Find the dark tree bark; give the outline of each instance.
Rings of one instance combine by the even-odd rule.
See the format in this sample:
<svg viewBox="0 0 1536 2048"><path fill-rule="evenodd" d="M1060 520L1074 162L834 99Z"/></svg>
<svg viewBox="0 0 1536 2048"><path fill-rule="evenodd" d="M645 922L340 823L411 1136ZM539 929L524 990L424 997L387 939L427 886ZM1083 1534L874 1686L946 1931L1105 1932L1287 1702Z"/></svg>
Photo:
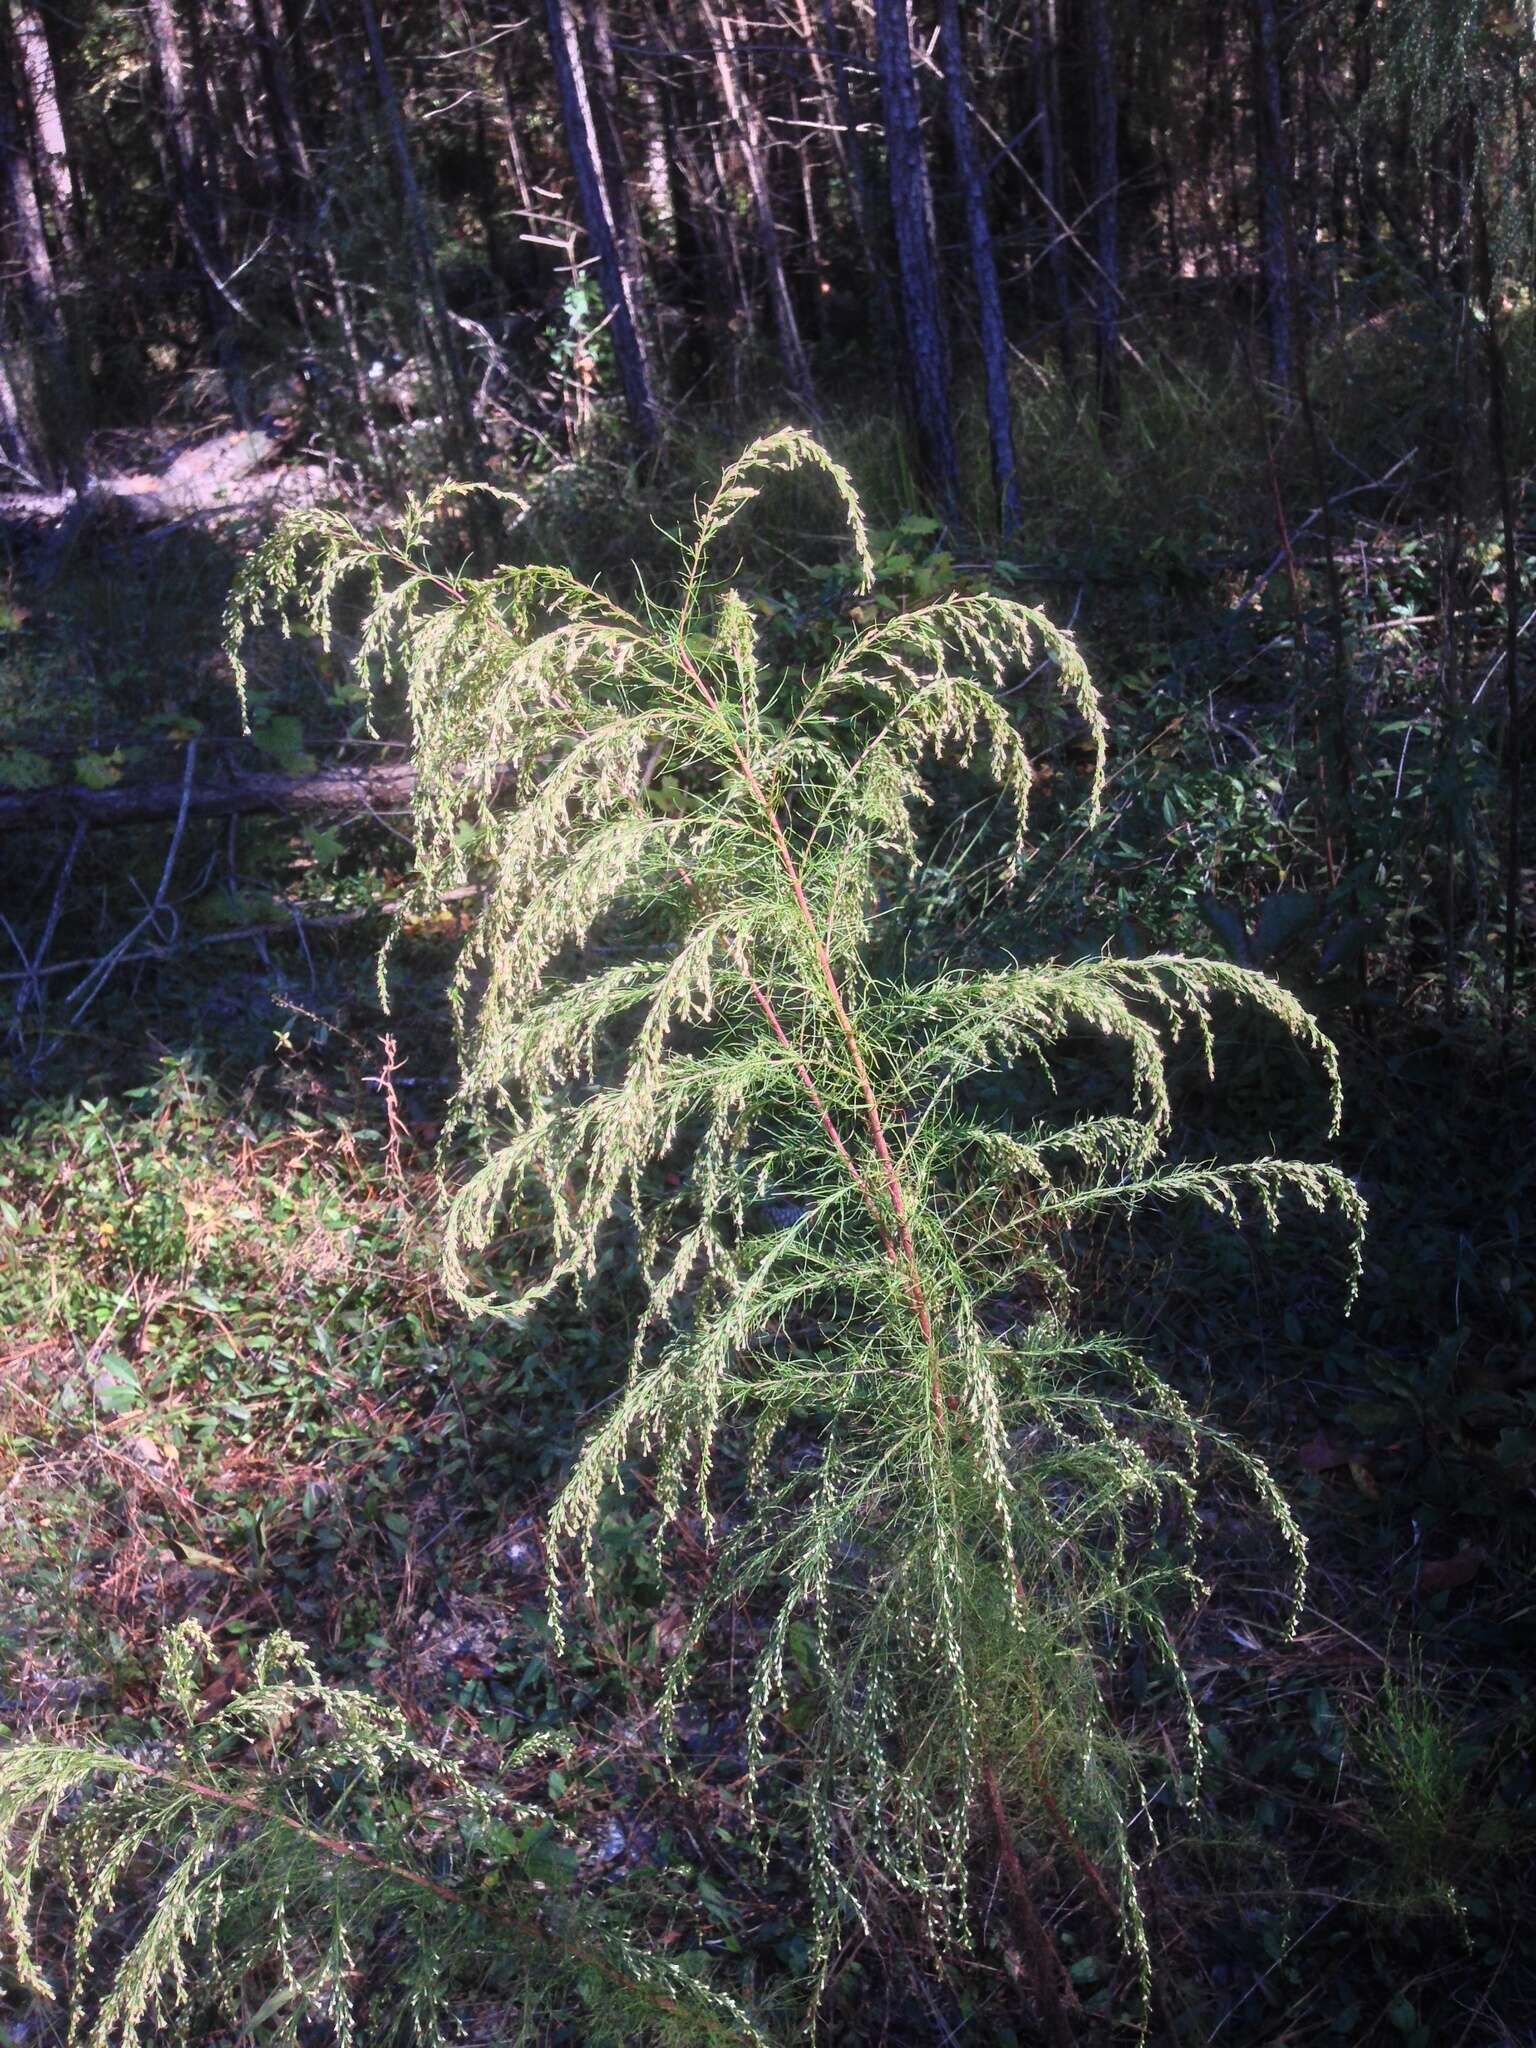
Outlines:
<svg viewBox="0 0 1536 2048"><path fill-rule="evenodd" d="M305 220L307 233L319 256L330 301L341 335L351 392L372 460L382 465L383 454L356 326L351 295L341 274L329 207L317 181L284 41L270 0L249 0L268 129L290 193L289 206Z"/></svg>
<svg viewBox="0 0 1536 2048"><path fill-rule="evenodd" d="M847 176L851 209L867 273L872 282L876 334L883 345L894 345L899 327L889 282L876 193L853 100L847 53L831 0L821 0L821 15L832 88L826 117ZM808 43L814 41L810 15L802 0L802 29Z"/></svg>
<svg viewBox="0 0 1536 2048"><path fill-rule="evenodd" d="M774 213L766 163L767 138L760 110L753 96L745 90L739 69L737 33L727 12L712 17L706 5L705 20L713 41L716 69L726 110L734 128L751 199L759 252L767 282L778 347L788 389L806 414L814 418L817 410L814 385L786 275L777 221Z"/></svg>
<svg viewBox="0 0 1536 2048"><path fill-rule="evenodd" d="M281 170L296 198L312 181L313 171L294 94L292 78L285 51L272 10L272 0L249 0L256 59L261 80L267 125Z"/></svg>
<svg viewBox="0 0 1536 2048"><path fill-rule="evenodd" d="M147 0L146 14L155 69L159 82L166 145L175 187L179 223L202 279L204 307L231 409L242 423L249 419L249 409L244 371L233 323L235 311L227 279L228 267L220 236L217 209L210 202L198 149L192 99L181 49L174 0Z"/></svg>
<svg viewBox="0 0 1536 2048"><path fill-rule="evenodd" d="M963 197L972 272L977 295L993 475L1000 529L1006 542L1017 532L1021 514L1009 371L1009 351L985 189L974 140L963 35L956 0L939 0L940 53L944 72L947 115L957 177Z"/></svg>
<svg viewBox="0 0 1536 2048"><path fill-rule="evenodd" d="M7 377L8 411L16 420L11 432L21 455L45 484L65 480L79 492L86 484L83 451L84 412L55 269L26 140L25 107L19 74L13 67L6 22L0 18L0 169L22 281L21 294L35 429L24 417L25 398Z"/></svg>
<svg viewBox="0 0 1536 2048"><path fill-rule="evenodd" d="M31 0L11 0L11 25L30 108L38 177L48 199L60 256L72 270L79 266L79 197L73 174L54 63L42 15Z"/></svg>
<svg viewBox="0 0 1536 2048"><path fill-rule="evenodd" d="M358 1L387 138L394 159L411 240L421 281L430 305L435 358L442 384L442 397L460 457L471 475L483 473L483 456L473 400L444 294L404 121L383 46L377 13L372 0ZM489 524L489 516L482 502L476 501L481 523Z"/></svg>
<svg viewBox="0 0 1536 2048"><path fill-rule="evenodd" d="M1121 275L1120 271L1118 102L1113 23L1109 0L1086 0L1093 170L1094 246L1095 263L1094 304L1098 399L1101 430L1112 434L1119 422L1121 402Z"/></svg>
<svg viewBox="0 0 1536 2048"><path fill-rule="evenodd" d="M1057 0L1034 0L1031 29L1034 84L1034 114L1037 130L1042 192L1049 215L1048 262L1057 311L1063 368L1070 383L1075 363L1073 308L1063 201L1059 42L1057 26Z"/></svg>
<svg viewBox="0 0 1536 2048"><path fill-rule="evenodd" d="M1288 401L1293 388L1295 359L1290 207L1290 175L1284 123L1280 27L1276 0L1253 0L1252 14L1256 111L1255 146L1259 193L1261 261L1270 373L1275 388Z"/></svg>
<svg viewBox="0 0 1536 2048"><path fill-rule="evenodd" d="M629 172L620 125L618 74L607 0L582 0L583 46L588 53L587 84L605 184L613 215L620 251L627 273L635 280L642 329L648 338L652 336L652 310L635 188Z"/></svg>
<svg viewBox="0 0 1536 2048"><path fill-rule="evenodd" d="M1522 577L1515 492L1509 455L1507 367L1494 286L1486 188L1480 165L1473 173L1472 214L1474 276L1481 311L1487 379L1487 428L1500 508L1504 589L1504 640L1503 657L1506 709L1504 744L1508 799L1505 859L1505 915L1501 1030L1507 1040L1513 1021L1521 910L1522 776L1519 679L1520 621Z"/></svg>
<svg viewBox="0 0 1536 2048"><path fill-rule="evenodd" d="M209 32L215 25L211 17L205 20L205 0L195 0L185 13L190 61L188 76L201 191L211 239L209 244L225 258L228 250L228 225L225 156L234 123L223 117L215 103L215 85L211 74L215 57L209 46ZM236 85L245 66L243 60L235 66Z"/></svg>
<svg viewBox="0 0 1536 2048"><path fill-rule="evenodd" d="M726 383L733 386L742 352L738 344L745 329L748 294L735 223L719 175L718 123L709 120L700 105L696 78L691 75L687 87L664 95L663 105L674 194L679 280L683 288L691 383L715 379L715 373L723 369ZM708 141L708 157L700 146L700 136Z"/></svg>
<svg viewBox="0 0 1536 2048"><path fill-rule="evenodd" d="M546 0L549 38L564 128L584 227L595 257L621 384L633 428L643 442L654 442L660 428L651 360L644 327L642 282L624 247L613 197L608 186L579 26L569 0Z"/></svg>
<svg viewBox="0 0 1536 2048"><path fill-rule="evenodd" d="M931 188L922 135L920 105L912 54L910 0L875 0L879 74L885 125L890 207L897 250L902 319L912 400L924 462L931 487L946 516L953 519L958 511L959 477L951 409L950 356L939 281Z"/></svg>
<svg viewBox="0 0 1536 2048"><path fill-rule="evenodd" d="M540 213L535 203L522 130L527 115L519 95L508 38L503 37L495 44L493 62L496 76L501 88L502 130L519 211L531 230Z"/></svg>

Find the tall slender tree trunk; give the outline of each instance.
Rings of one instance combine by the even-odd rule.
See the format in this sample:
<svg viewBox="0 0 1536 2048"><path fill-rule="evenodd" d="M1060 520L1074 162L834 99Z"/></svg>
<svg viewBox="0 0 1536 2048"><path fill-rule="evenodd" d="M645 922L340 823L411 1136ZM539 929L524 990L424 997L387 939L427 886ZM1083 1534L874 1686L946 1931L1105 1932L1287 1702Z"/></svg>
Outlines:
<svg viewBox="0 0 1536 2048"><path fill-rule="evenodd" d="M1280 27L1276 0L1252 0L1256 113L1255 146L1259 193L1261 262L1270 372L1273 385L1288 403L1294 385L1295 350L1292 267L1290 257L1290 178L1284 123Z"/></svg>
<svg viewBox="0 0 1536 2048"><path fill-rule="evenodd" d="M818 343L826 339L827 301L831 293L830 236L825 232L819 203L828 186L815 146L815 121L806 119L799 89L791 86L789 100L790 121L799 138L788 152L791 162L789 194L797 232L802 229L810 281L810 325Z"/></svg>
<svg viewBox="0 0 1536 2048"><path fill-rule="evenodd" d="M642 311L643 292L631 253L624 248L614 203L606 177L579 26L569 0L546 0L549 38L564 128L584 227L595 258L621 384L632 425L643 442L654 442L659 429L658 409Z"/></svg>
<svg viewBox="0 0 1536 2048"><path fill-rule="evenodd" d="M674 211L678 225L678 262L691 291L692 316L690 328L699 345L690 358L707 377L723 366L728 379L734 381L739 350L736 335L746 291L733 214L723 200L718 174L718 124L702 119L692 92L677 106L669 93L664 100L670 161L674 174ZM707 159L697 140L702 133L708 138L710 152Z"/></svg>
<svg viewBox="0 0 1536 2048"><path fill-rule="evenodd" d="M198 151L192 99L182 55L174 0L147 0L146 14L154 63L159 82L166 144L175 189L180 226L202 279L204 306L230 405L239 420L248 418L248 402L241 356L233 325L233 313L216 210L210 204Z"/></svg>
<svg viewBox="0 0 1536 2048"><path fill-rule="evenodd" d="M383 452L359 342L350 292L342 276L326 196L319 190L286 52L270 0L250 0L251 19L268 125L291 194L290 205L307 219L309 233L320 258L327 292L341 335L351 392L371 458L377 464L383 463Z"/></svg>
<svg viewBox="0 0 1536 2048"><path fill-rule="evenodd" d="M218 251L222 269L228 248L227 198L224 162L228 128L215 105L207 31L213 27L211 19L205 20L204 0L195 0L186 13L190 62L188 74L202 202L209 226L210 246Z"/></svg>
<svg viewBox="0 0 1536 2048"><path fill-rule="evenodd" d="M1119 424L1121 401L1121 292L1119 210L1118 98L1111 0L1086 0L1093 165L1094 249L1095 258L1094 305L1099 418L1102 431L1111 435Z"/></svg>
<svg viewBox="0 0 1536 2048"><path fill-rule="evenodd" d="M444 293L404 122L383 46L378 16L372 0L358 0L385 130L394 160L418 271L429 302L433 335L443 383L442 398L458 453L472 475L483 471L483 454L473 400ZM478 506L484 524L484 506Z"/></svg>
<svg viewBox="0 0 1536 2048"><path fill-rule="evenodd" d="M779 230L774 211L766 161L767 140L761 112L752 94L744 89L739 67L737 31L725 10L712 18L706 5L705 20L714 48L715 64L725 106L736 135L751 200L759 250L767 282L779 352L789 390L803 410L814 418L817 408L814 384L786 275Z"/></svg>
<svg viewBox="0 0 1536 2048"><path fill-rule="evenodd" d="M956 0L939 0L940 51L944 74L947 116L957 177L963 197L972 272L977 295L993 475L1000 528L1005 541L1012 538L1020 523L1018 468L1014 436L1007 335L984 184L974 140L963 34Z"/></svg>
<svg viewBox="0 0 1536 2048"><path fill-rule="evenodd" d="M513 65L505 37L495 47L494 66L502 91L503 133L520 213L531 228L537 213L521 128L524 117L515 88Z"/></svg>
<svg viewBox="0 0 1536 2048"><path fill-rule="evenodd" d="M618 76L607 0L582 0L584 47L590 54L587 85L602 169L623 260L639 295L641 324L648 337L652 331L648 284L643 253L644 247L635 190L629 174L620 128Z"/></svg>
<svg viewBox="0 0 1536 2048"><path fill-rule="evenodd" d="M653 227L669 256L676 255L677 226L666 125L661 92L653 78L641 80L638 94L643 126L644 150L644 183Z"/></svg>
<svg viewBox="0 0 1536 2048"><path fill-rule="evenodd" d="M910 0L875 0L878 62L884 117L891 214L897 251L908 372L919 437L929 481L947 518L958 515L959 477L951 407L950 358L939 279L931 186L922 138L920 104L912 56Z"/></svg>
<svg viewBox="0 0 1536 2048"><path fill-rule="evenodd" d="M847 52L832 0L821 0L821 16L830 72L831 96L826 115L847 173L851 209L873 291L876 333L882 344L895 347L898 330L896 311L890 288L874 183L852 96ZM809 43L814 39L808 8L801 0L803 31Z"/></svg>
<svg viewBox="0 0 1536 2048"><path fill-rule="evenodd" d="M7 38L0 34L0 164L23 282L24 321L29 345L31 395L39 429L36 436L23 435L36 464L40 456L46 482L66 479L77 491L84 488L83 409L75 377L58 280L48 240L26 139L21 79L13 68ZM20 431L22 414L7 379Z"/></svg>
<svg viewBox="0 0 1536 2048"><path fill-rule="evenodd" d="M303 189L311 184L313 172L294 94L291 74L272 10L271 0L249 0L255 55L266 106L266 121L279 164L296 200L301 198Z"/></svg>
<svg viewBox="0 0 1536 2048"><path fill-rule="evenodd" d="M1487 380L1487 428L1501 514L1504 593L1505 768L1507 783L1502 1030L1507 1040L1513 1020L1521 916L1522 782L1519 675L1521 588L1521 551L1518 543L1516 499L1510 464L1507 427L1507 367L1495 294L1486 191L1481 166L1473 171L1472 216L1474 271L1482 321Z"/></svg>
<svg viewBox="0 0 1536 2048"><path fill-rule="evenodd" d="M0 330L0 459L31 481L41 481L39 471L43 466L36 450L13 383L7 358L8 337Z"/></svg>
<svg viewBox="0 0 1536 2048"><path fill-rule="evenodd" d="M226 96L240 108L238 147L254 156L265 134L270 134L270 121L263 108L266 81L261 61L259 29L252 0L223 0L227 44L232 45L234 61L224 82Z"/></svg>
<svg viewBox="0 0 1536 2048"><path fill-rule="evenodd" d="M72 169L54 63L42 15L31 0L11 0L11 26L31 113L38 175L49 202L59 253L72 271L79 266L79 196Z"/></svg>
<svg viewBox="0 0 1536 2048"><path fill-rule="evenodd" d="M1063 200L1059 41L1057 23L1057 0L1034 0L1031 26L1035 108L1042 191L1049 215L1048 262L1056 305L1063 368L1070 384L1073 377L1075 358L1073 307Z"/></svg>

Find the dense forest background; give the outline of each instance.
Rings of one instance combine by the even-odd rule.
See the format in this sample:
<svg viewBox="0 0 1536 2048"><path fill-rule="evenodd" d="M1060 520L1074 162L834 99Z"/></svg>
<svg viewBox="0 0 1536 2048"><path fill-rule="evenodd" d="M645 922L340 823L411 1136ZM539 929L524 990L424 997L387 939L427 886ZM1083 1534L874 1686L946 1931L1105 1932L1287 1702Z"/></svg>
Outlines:
<svg viewBox="0 0 1536 2048"><path fill-rule="evenodd" d="M448 502L429 542L441 586L495 563L553 563L625 601L665 600L692 507L750 436L792 421L846 464L870 517L874 584L859 589L825 498L794 478L753 511L731 568L776 673L803 675L854 629L947 596L1026 598L1078 639L1109 716L1110 774L1098 823L1072 808L1084 735L1035 722L1030 672L1002 680L1034 747L1041 811L1023 876L1006 874L996 808L969 769L946 771L894 916L903 958L1132 960L1166 948L1275 975L1339 1047L1347 1115L1331 1150L1274 1043L1234 1024L1222 1077L1180 1076L1179 1141L1194 1162L1257 1130L1270 1150L1337 1157L1372 1207L1361 1300L1349 1321L1318 1242L1147 1211L1124 1240L1081 1233L1071 1277L1078 1313L1128 1330L1193 1407L1269 1463L1311 1544L1309 1601L1290 1634L1278 1561L1230 1472L1210 1472L1194 1515L1217 1553L1209 1590L1174 1630L1208 1745L1191 1800L1177 1686L1146 1644L1106 1644L1099 1682L1148 1789L1130 1824L1152 1967L1154 2040L1512 2046L1536 2029L1536 1717L1529 1575L1536 1531L1536 1123L1531 1086L1531 637L1536 611L1536 13L1521 0L778 0L746 14L712 1L0 0L0 1103L0 1730L9 1753L61 1734L155 1757L171 1621L207 1628L196 1696L206 1721L266 1682L257 1642L291 1629L332 1684L384 1701L468 1783L543 1801L469 1850L581 1909L789 2027L808 1956L793 1744L818 1649L794 1639L764 1862L745 1828L739 1655L761 1625L749 1598L706 1641L707 1680L664 1764L653 1712L706 1571L700 1525L662 1545L652 1478L605 1510L593 1609L561 1645L544 1608L544 1519L585 1427L623 1375L636 1275L617 1240L599 1301L552 1298L530 1330L465 1316L444 1287L437 1189L465 1166L445 980L484 881L472 872L426 915L413 897L411 728L397 696L364 705L353 590L334 639L264 623L248 639L250 730L242 730L220 621L239 565L285 511L334 507L367 528L446 479L495 487ZM827 2040L989 2043L1133 2039L1142 1983L1101 1858L1025 1785L975 1867L968 1950L942 1950L920 1905L893 1893L849 1927L818 2007ZM243 1931L216 2015L191 1995L181 2021L198 2042L427 2038L393 1898L344 1968ZM304 1823L365 1859L398 1823L440 1907L460 1871L423 1753L392 1750L368 1781L306 1780ZM421 1937L446 2015L475 2041L596 2039L594 1978L536 2011L517 1955L458 1954L443 1929ZM35 1923L45 1979L89 2012L165 1881L163 1813L127 1859L86 1980L67 1885L44 1885ZM0 2040L48 2041L61 2023L36 1978L0 1963ZM404 901L387 1018L374 991L375 948ZM520 1216L498 1248L507 1272L537 1261L538 1224Z"/></svg>

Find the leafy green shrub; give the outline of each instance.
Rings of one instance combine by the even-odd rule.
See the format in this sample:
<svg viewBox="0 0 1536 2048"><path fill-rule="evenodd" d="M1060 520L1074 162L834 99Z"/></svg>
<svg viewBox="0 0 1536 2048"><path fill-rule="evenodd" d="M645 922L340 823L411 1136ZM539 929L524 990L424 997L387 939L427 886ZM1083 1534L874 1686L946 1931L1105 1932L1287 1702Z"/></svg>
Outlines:
<svg viewBox="0 0 1536 2048"><path fill-rule="evenodd" d="M250 1686L209 1710L203 1672L213 1646L197 1624L182 1624L167 1642L157 1741L135 1752L101 1745L20 1744L0 1755L0 1832L14 1847L0 1870L0 1899L24 1986L49 1999L55 1994L34 1956L29 1924L35 1879L61 1849L81 1970L75 1989L75 2028L93 2048L119 2041L210 2038L200 2027L219 2017L242 2039L298 2039L304 2022L322 2024L336 2042L442 2042L448 2015L465 1995L508 2000L503 2040L537 2039L550 2007L584 2010L592 2039L752 2039L752 2031L731 2001L716 1997L673 1961L641 1955L622 1930L605 1930L589 1906L577 1918L548 1877L559 1836L543 1812L469 1778L440 1750L415 1738L395 1706L351 1689L323 1685L301 1644L276 1634L259 1649ZM535 1736L504 1761L509 1774L563 1749L560 1736ZM93 1950L111 1958L103 1987L91 1984ZM215 1968L194 1971L191 1957L213 1952Z"/></svg>
<svg viewBox="0 0 1536 2048"><path fill-rule="evenodd" d="M1334 1051L1292 996L1241 966L1172 956L974 972L880 970L877 940L913 869L932 758L985 765L1013 804L1022 863L1033 769L999 688L1048 655L1065 718L1091 750L1090 809L1102 785L1105 721L1075 645L1035 609L989 594L944 597L855 631L816 669L762 669L751 610L711 566L768 479L801 468L822 474L841 503L862 574L871 568L863 519L848 476L800 433L756 442L726 473L685 544L677 601L630 611L555 568L452 578L431 565L426 534L443 492L412 505L396 533L372 537L332 511L300 514L254 557L231 603L232 637L275 599L327 634L340 592L362 585L361 673L404 679L416 738L417 908L473 880L484 896L451 988L462 1053L459 1125L484 1134L485 1158L449 1200L446 1270L466 1306L521 1317L559 1288L596 1289L623 1230L645 1278L626 1386L580 1452L550 1531L595 1594L594 1549L605 1507L638 1457L653 1465L663 1528L693 1515L713 1539L714 1573L664 1690L668 1718L726 1609L756 1646L745 1702L752 1790L787 1748L798 1760L819 1980L843 1932L892 1894L918 1904L940 1945L961 1939L971 1861L990 1832L1022 1925L1032 1912L1010 1829L1023 1816L1104 1871L1144 1988L1150 1971L1128 1819L1143 1800L1104 1680L1115 1645L1137 1644L1184 1700L1196 1770L1199 1730L1169 1629L1172 1603L1199 1590L1192 1507L1202 1445L1239 1466L1290 1552L1299 1597L1303 1537L1265 1469L1235 1443L1216 1444L1172 1387L1074 1304L1074 1241L1150 1202L1195 1201L1233 1223L1247 1201L1273 1225L1284 1196L1343 1213L1358 1262L1363 1203L1332 1166L1272 1158L1189 1166L1170 1155L1170 1055L1187 1035L1212 1061L1220 1005L1255 1008L1320 1064L1337 1125ZM536 1274L501 1270L502 1217L541 1213L549 1256ZM557 1632L574 1624L557 1583L550 1592ZM1055 1092L1068 1054L1077 1091Z"/></svg>

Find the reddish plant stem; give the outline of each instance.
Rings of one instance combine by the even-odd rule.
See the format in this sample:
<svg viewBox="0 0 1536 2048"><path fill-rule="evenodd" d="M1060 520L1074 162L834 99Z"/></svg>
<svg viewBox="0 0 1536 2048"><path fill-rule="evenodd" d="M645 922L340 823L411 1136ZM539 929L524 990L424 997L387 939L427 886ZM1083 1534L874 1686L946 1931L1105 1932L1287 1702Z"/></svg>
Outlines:
<svg viewBox="0 0 1536 2048"><path fill-rule="evenodd" d="M773 805L740 742L732 735L729 743L748 792L763 815L817 961L819 971L864 1103L866 1123L890 1204L913 1311L930 1358L930 1396L936 1434L943 1436L945 1424L941 1371L931 1315L922 1281L906 1198L886 1134L879 1103L831 958L813 915L794 854ZM711 713L720 715L720 701L686 650L679 646L679 661Z"/></svg>
<svg viewBox="0 0 1536 2048"><path fill-rule="evenodd" d="M880 1229L888 1253L905 1265L909 1299L929 1356L930 1400L936 1436L943 1438L946 1425L940 1362L929 1308L918 1262L908 1206L886 1133L877 1096L826 945L817 928L794 855L773 806L740 742L731 734L730 745L746 787L763 814L817 960L819 970L864 1103L866 1125L881 1172L897 1235L894 1246L872 1201L868 1187L804 1063L799 1059L766 993L738 960L754 998L780 1043L795 1061L795 1069L839 1158L856 1182ZM678 642L678 660L705 706L718 718L721 711L719 699L684 646ZM461 588L413 565L408 566L458 603L467 602ZM398 563L405 559L387 549L379 551ZM692 888L692 880L681 867L679 871Z"/></svg>
<svg viewBox="0 0 1536 2048"><path fill-rule="evenodd" d="M1071 2048L1071 2034L1062 1997L1064 1973L1039 1916L1012 1837L1012 1832L996 1775L989 1763L982 1770L982 1784L994 1830L1000 1863L1021 1935L1028 1947L1038 2015L1053 2048Z"/></svg>
<svg viewBox="0 0 1536 2048"><path fill-rule="evenodd" d="M741 941L734 938L730 943L732 958L781 1047L790 1055L796 1076L812 1103L834 1150L854 1181L867 1208L884 1236L883 1222L865 1177L856 1164L821 1095L809 1070L788 1036L772 1000L753 975ZM887 1249L894 1255L894 1249L887 1238ZM692 878L685 876L692 887Z"/></svg>
<svg viewBox="0 0 1536 2048"><path fill-rule="evenodd" d="M796 1077L809 1098L835 1152L853 1180L884 1238L883 1223L866 1179L858 1167L832 1117L804 1060L800 1058L768 995L751 971L741 940L729 942L733 960L780 1045L792 1058ZM386 549L380 551L386 558L433 585L460 606L467 601L461 588L447 579L422 570L407 557ZM555 700L570 719L577 736L590 739L590 731L557 695ZM687 665L693 681L716 711L719 705L691 663ZM697 900L702 900L695 878L681 862L676 871ZM886 1237L887 1250L894 1258L895 1248Z"/></svg>

